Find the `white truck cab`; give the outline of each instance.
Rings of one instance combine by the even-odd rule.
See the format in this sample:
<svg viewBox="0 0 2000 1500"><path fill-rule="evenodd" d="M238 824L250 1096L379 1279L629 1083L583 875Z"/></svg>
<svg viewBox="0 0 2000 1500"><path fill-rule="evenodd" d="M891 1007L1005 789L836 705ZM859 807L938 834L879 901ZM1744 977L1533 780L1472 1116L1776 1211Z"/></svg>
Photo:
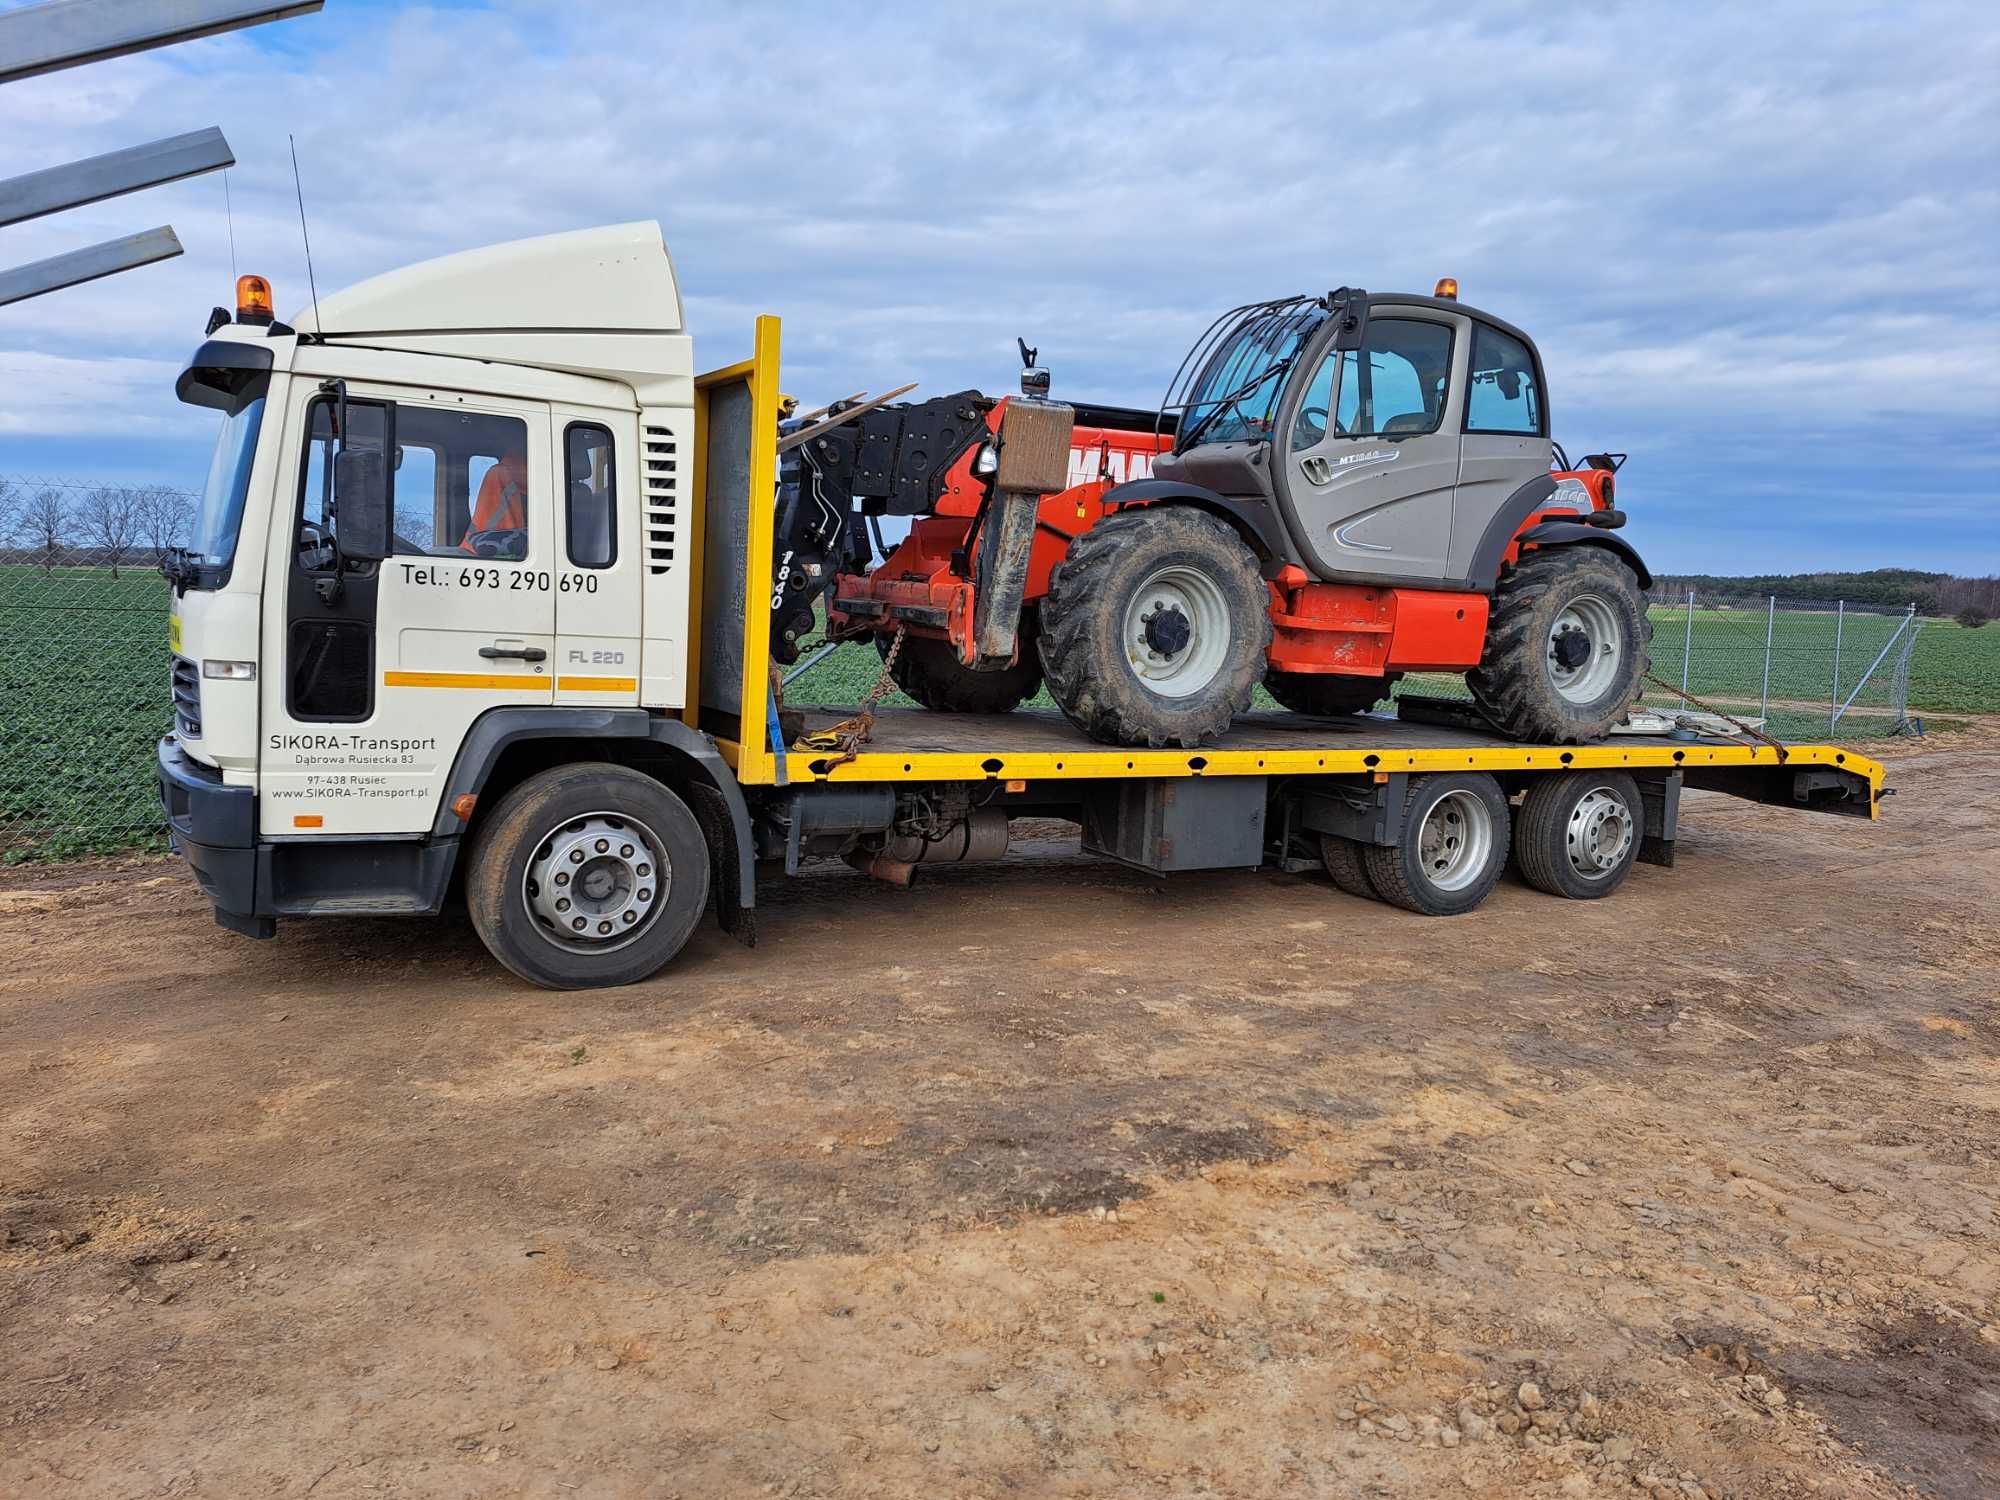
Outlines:
<svg viewBox="0 0 2000 1500"><path fill-rule="evenodd" d="M321 300L287 324L273 320L255 277L233 323L219 310L176 386L182 400L219 410L222 424L189 547L170 558L175 730L161 750L161 773L176 843L196 866L225 924L263 935L280 914L334 910L436 910L478 785L466 755L518 723L599 723L608 709L676 733L688 678L690 570L681 552L694 420L693 355L672 267L657 224L635 223L490 247L401 269Z"/></svg>

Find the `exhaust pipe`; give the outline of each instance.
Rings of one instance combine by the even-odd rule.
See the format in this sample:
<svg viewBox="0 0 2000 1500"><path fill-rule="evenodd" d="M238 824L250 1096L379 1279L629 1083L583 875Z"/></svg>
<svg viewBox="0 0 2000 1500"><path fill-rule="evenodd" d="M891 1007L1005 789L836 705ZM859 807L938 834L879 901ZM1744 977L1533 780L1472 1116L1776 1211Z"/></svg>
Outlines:
<svg viewBox="0 0 2000 1500"><path fill-rule="evenodd" d="M994 861L1004 857L1010 841L1006 812L997 808L974 809L966 819L950 826L942 836L933 839L917 834L892 834L875 850L856 848L846 855L847 862L872 877L903 887L912 885L918 866L979 861Z"/></svg>

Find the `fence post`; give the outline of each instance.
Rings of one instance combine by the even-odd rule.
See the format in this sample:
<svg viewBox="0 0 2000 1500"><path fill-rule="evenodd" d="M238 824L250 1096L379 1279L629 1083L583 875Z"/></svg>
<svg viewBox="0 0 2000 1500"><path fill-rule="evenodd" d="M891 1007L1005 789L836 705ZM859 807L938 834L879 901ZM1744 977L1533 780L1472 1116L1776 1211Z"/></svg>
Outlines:
<svg viewBox="0 0 2000 1500"><path fill-rule="evenodd" d="M1766 647L1763 668L1763 682L1760 703L1760 716L1767 721L1769 716L1768 704L1769 698L1769 686L1774 638L1775 608L1775 596L1769 596L1767 603L1767 628Z"/></svg>
<svg viewBox="0 0 2000 1500"><path fill-rule="evenodd" d="M1832 691L1830 703L1829 733L1837 725L1840 703L1839 695L1841 654L1844 631L1844 598L1837 605L1836 641L1833 655L1832 676Z"/></svg>
<svg viewBox="0 0 2000 1500"><path fill-rule="evenodd" d="M1694 590L1690 589L1687 597L1683 669L1681 689L1683 698L1687 697L1690 679L1692 632L1692 624L1696 595Z"/></svg>

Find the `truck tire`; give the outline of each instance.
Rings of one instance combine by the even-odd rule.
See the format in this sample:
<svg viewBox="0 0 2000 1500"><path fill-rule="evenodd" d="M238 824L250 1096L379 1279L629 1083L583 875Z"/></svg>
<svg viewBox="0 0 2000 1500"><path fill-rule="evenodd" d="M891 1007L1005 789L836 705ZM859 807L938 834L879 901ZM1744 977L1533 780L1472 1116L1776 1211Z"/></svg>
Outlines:
<svg viewBox="0 0 2000 1500"><path fill-rule="evenodd" d="M1496 586L1481 664L1467 675L1467 685L1487 716L1509 737L1532 743L1574 744L1601 738L1626 715L1648 667L1652 628L1635 575L1624 563L1600 547L1582 545L1532 550Z"/></svg>
<svg viewBox="0 0 2000 1500"><path fill-rule="evenodd" d="M1385 902L1425 915L1455 915L1474 909L1489 895L1506 865L1510 841L1510 806L1496 779L1484 773L1451 773L1412 776L1406 789L1400 841L1394 846L1363 845L1361 852L1372 887Z"/></svg>
<svg viewBox="0 0 2000 1500"><path fill-rule="evenodd" d="M491 953L514 974L545 989L568 990L626 985L651 976L682 949L707 905L710 855L696 816L673 791L642 773L610 763L575 763L540 773L510 790L474 833L465 885L467 905L475 928Z"/></svg>
<svg viewBox="0 0 2000 1500"><path fill-rule="evenodd" d="M1017 663L1002 670L976 671L964 665L948 641L907 635L890 673L898 688L923 707L932 711L983 714L1008 713L1035 694L1041 686L1042 673L1035 645L1025 626ZM877 652L886 659L893 637L876 636Z"/></svg>
<svg viewBox="0 0 2000 1500"><path fill-rule="evenodd" d="M1271 669L1264 675L1263 686L1280 705L1291 712L1311 716L1330 716L1368 712L1389 696L1394 685L1404 675L1399 672L1379 677L1289 672Z"/></svg>
<svg viewBox="0 0 2000 1500"><path fill-rule="evenodd" d="M1364 899L1380 899L1368 874L1363 845L1353 839L1337 835L1323 835L1321 839L1322 861L1335 887L1347 894Z"/></svg>
<svg viewBox="0 0 2000 1500"><path fill-rule="evenodd" d="M1623 771L1573 771L1538 779L1527 792L1514 820L1514 859L1523 878L1537 890L1570 899L1597 899L1611 894L1624 882L1637 858L1644 831L1644 807L1636 780Z"/></svg>
<svg viewBox="0 0 2000 1500"><path fill-rule="evenodd" d="M1041 608L1040 658L1049 691L1066 716L1091 739L1110 744L1193 748L1226 731L1236 714L1246 710L1265 667L1272 632L1268 591L1253 554L1225 523L1191 507L1171 505L1126 511L1102 520L1071 542L1066 559L1054 569Z"/></svg>

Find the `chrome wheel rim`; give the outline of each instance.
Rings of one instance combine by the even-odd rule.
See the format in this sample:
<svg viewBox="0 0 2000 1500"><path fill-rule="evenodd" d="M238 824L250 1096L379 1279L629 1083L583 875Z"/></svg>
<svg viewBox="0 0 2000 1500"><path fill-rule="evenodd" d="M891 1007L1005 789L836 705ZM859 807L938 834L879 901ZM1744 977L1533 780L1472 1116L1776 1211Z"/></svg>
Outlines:
<svg viewBox="0 0 2000 1500"><path fill-rule="evenodd" d="M673 873L660 841L645 824L620 813L596 812L569 819L546 835L530 860L522 882L522 898L528 914L546 940L569 951L603 954L626 946L643 933L664 906Z"/></svg>
<svg viewBox="0 0 2000 1500"><path fill-rule="evenodd" d="M1438 799L1426 814L1417 835L1417 854L1427 881L1441 891L1457 891L1474 884L1485 870L1495 842L1493 813L1484 799L1469 791L1453 791Z"/></svg>
<svg viewBox="0 0 2000 1500"><path fill-rule="evenodd" d="M1127 658L1136 676L1152 692L1172 699L1201 692L1216 676L1226 660L1231 642L1230 610L1224 592L1214 579L1197 569L1171 565L1155 572L1134 592L1125 612L1122 635Z"/></svg>
<svg viewBox="0 0 2000 1500"><path fill-rule="evenodd" d="M1576 704L1593 704L1616 684L1624 655L1625 631L1618 611L1604 597L1586 592L1568 601L1552 623L1548 636L1547 657L1552 686L1565 701Z"/></svg>
<svg viewBox="0 0 2000 1500"><path fill-rule="evenodd" d="M1566 831L1566 854L1571 868L1584 880L1602 880L1619 869L1636 836L1632 810L1621 795L1608 785L1590 789L1573 807Z"/></svg>

